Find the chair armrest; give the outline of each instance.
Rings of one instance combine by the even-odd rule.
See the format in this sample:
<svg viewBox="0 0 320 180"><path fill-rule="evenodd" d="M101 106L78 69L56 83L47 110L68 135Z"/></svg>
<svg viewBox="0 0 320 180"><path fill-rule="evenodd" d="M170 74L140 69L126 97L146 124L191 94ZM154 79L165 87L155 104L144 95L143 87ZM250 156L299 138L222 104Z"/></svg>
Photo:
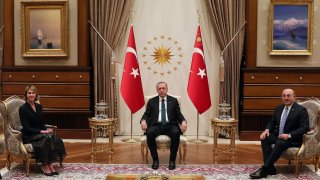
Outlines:
<svg viewBox="0 0 320 180"><path fill-rule="evenodd" d="M5 132L5 138L6 148L9 153L15 156L20 157L24 157L27 153L27 152L24 146L23 147L22 138L22 132L18 130L12 129L12 128L9 124L7 132ZM17 145L19 146L16 146Z"/></svg>
<svg viewBox="0 0 320 180"><path fill-rule="evenodd" d="M45 124L46 129L47 128L50 128L57 129L57 126Z"/></svg>
<svg viewBox="0 0 320 180"><path fill-rule="evenodd" d="M9 125L8 128L8 134L7 135L15 137L15 139L19 139L17 140L22 141L22 132L14 129Z"/></svg>
<svg viewBox="0 0 320 180"><path fill-rule="evenodd" d="M12 129L11 132L13 134L18 135L22 134L20 131Z"/></svg>
<svg viewBox="0 0 320 180"><path fill-rule="evenodd" d="M318 130L317 126L316 128L310 130L305 134L309 135L313 134Z"/></svg>
<svg viewBox="0 0 320 180"><path fill-rule="evenodd" d="M302 144L306 143L308 141L314 137L314 135L315 137L317 133L316 132L318 131L311 131L307 132L307 133L303 135L303 139Z"/></svg>
<svg viewBox="0 0 320 180"><path fill-rule="evenodd" d="M315 133L315 130L311 130L307 132L306 135L311 135Z"/></svg>
<svg viewBox="0 0 320 180"><path fill-rule="evenodd" d="M57 126L53 125L51 125L45 124L45 127L48 128L52 128L53 130L53 134L56 135Z"/></svg>

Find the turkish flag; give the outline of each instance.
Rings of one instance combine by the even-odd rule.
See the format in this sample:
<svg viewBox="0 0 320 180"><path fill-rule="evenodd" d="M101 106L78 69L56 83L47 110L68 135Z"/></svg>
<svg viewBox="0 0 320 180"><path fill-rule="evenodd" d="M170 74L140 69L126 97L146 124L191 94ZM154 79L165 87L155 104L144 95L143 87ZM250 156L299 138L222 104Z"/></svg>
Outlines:
<svg viewBox="0 0 320 180"><path fill-rule="evenodd" d="M211 104L211 101L209 89L207 73L206 67L204 59L204 55L202 39L201 35L200 26L198 26L198 28L195 42L194 49L190 71L188 85L187 89L189 97L199 113L201 114L210 108Z"/></svg>
<svg viewBox="0 0 320 180"><path fill-rule="evenodd" d="M142 87L140 70L139 69L139 65L137 59L137 54L135 40L134 35L133 28L131 25L130 30L130 32L128 42L123 72L121 86L120 91L121 89L121 94L124 100L131 111L132 114L136 112L143 107L145 103L144 100L144 95Z"/></svg>

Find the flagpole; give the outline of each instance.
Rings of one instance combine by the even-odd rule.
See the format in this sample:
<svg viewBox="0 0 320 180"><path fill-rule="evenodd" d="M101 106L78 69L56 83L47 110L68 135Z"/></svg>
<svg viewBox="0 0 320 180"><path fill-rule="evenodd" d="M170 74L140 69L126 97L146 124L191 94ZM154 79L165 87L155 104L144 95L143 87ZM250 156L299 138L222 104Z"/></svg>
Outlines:
<svg viewBox="0 0 320 180"><path fill-rule="evenodd" d="M133 138L132 131L133 133L133 123L132 112L131 114L131 132L130 130L131 134L130 132L130 138L125 138L121 140L122 142L129 143L135 143L140 142L140 139Z"/></svg>
<svg viewBox="0 0 320 180"><path fill-rule="evenodd" d="M208 140L204 139L199 139L199 112L197 112L197 130L196 139L190 139L189 142L197 144L200 144L208 142Z"/></svg>
<svg viewBox="0 0 320 180"><path fill-rule="evenodd" d="M111 52L111 56L112 64L115 59L115 54L113 50L107 42L95 27L89 19L88 21L89 23L94 30L100 38L107 46L108 48Z"/></svg>
<svg viewBox="0 0 320 180"><path fill-rule="evenodd" d="M143 107L145 103L144 98L142 85L141 80L141 75L139 70L139 66L136 48L134 35L133 26L132 27L131 25L128 39L128 43L126 53L123 72L120 89L123 98L131 112L131 137L132 138L120 140L124 142L133 143L138 142L141 140L133 139L132 136L132 130L133 124L132 126L133 121L132 114L135 113Z"/></svg>

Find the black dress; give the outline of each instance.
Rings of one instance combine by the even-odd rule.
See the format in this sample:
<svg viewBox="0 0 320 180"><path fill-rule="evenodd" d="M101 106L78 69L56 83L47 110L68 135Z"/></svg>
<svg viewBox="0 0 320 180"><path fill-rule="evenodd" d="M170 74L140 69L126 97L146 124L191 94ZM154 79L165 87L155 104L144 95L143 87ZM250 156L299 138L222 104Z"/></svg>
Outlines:
<svg viewBox="0 0 320 180"><path fill-rule="evenodd" d="M42 119L42 106L35 102L36 112L33 109L27 102L19 108L19 114L21 123L23 128L22 131L22 139L24 144L28 143L32 145L35 151L36 157L36 161L42 163L42 165L47 165L56 162L61 161L65 158L66 154L64 145L62 139L58 137L53 134L41 134L40 131L47 129Z"/></svg>

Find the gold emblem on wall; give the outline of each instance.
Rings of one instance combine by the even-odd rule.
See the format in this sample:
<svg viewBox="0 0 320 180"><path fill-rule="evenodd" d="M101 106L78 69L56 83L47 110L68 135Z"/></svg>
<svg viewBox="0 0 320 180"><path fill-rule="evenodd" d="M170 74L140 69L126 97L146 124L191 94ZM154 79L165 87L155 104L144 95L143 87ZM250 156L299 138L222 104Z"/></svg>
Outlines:
<svg viewBox="0 0 320 180"><path fill-rule="evenodd" d="M172 74L179 69L179 65L181 65L183 60L184 56L182 52L182 48L178 42L171 37L169 36L162 35L160 36L154 36L151 40L147 41L146 45L143 47L142 60L144 67L154 75L158 75L163 76Z"/></svg>

